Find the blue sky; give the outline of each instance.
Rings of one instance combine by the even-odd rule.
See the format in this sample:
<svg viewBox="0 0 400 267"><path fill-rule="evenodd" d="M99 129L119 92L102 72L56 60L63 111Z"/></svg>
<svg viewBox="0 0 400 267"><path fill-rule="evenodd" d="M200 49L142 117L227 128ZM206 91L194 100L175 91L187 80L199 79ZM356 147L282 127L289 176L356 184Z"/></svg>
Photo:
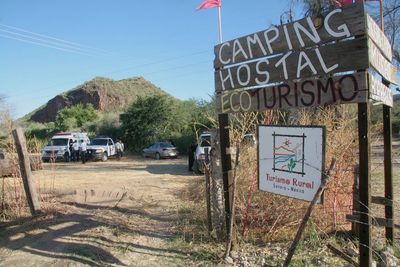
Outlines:
<svg viewBox="0 0 400 267"><path fill-rule="evenodd" d="M5 96L12 109L15 119L46 103L51 98L97 76L102 76L118 80L136 76L142 76L170 94L181 99L197 98L208 99L214 92L213 74L213 47L218 41L217 18L217 9L194 11L201 4L203 0L158 0L154 1L120 0L71 0L65 1L43 0L33 1L25 0L1 0L0 8L0 94ZM289 9L289 1L241 0L222 1L222 15L223 34L224 40L230 39L261 30L279 22L280 15ZM62 51L51 47L63 40L71 43L63 42ZM45 46L37 45L45 37L52 37ZM23 36L29 35L34 38L27 39Z"/></svg>
<svg viewBox="0 0 400 267"><path fill-rule="evenodd" d="M0 0L0 95L4 95L12 110L13 117L18 118L42 105L55 96L97 76L101 76L117 80L138 76L142 76L171 95L183 100L191 98L209 99L214 91L213 60L213 46L218 43L217 16L217 9L194 11L204 0L150 0L146 1L130 0L70 0L66 1L42 0ZM291 0L274 1L270 0L222 0L222 17L223 39L228 40L265 29L274 24L280 24L280 15L289 10ZM302 17L301 10L295 6L295 18ZM48 42L42 46L45 38Z"/></svg>

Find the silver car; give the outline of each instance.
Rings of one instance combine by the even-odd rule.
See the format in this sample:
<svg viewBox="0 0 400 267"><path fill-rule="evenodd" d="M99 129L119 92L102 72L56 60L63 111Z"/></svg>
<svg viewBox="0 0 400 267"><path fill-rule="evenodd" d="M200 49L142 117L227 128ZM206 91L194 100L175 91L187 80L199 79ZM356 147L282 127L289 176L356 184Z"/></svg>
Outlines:
<svg viewBox="0 0 400 267"><path fill-rule="evenodd" d="M157 161L161 158L177 158L179 154L177 148L170 143L168 142L157 142L144 149L143 150L143 156L146 157L150 157L155 158Z"/></svg>

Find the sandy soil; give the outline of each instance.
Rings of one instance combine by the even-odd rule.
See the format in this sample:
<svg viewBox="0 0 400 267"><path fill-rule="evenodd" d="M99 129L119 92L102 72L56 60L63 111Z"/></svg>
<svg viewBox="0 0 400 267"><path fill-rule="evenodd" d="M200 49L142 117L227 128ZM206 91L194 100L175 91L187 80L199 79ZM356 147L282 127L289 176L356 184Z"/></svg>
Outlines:
<svg viewBox="0 0 400 267"><path fill-rule="evenodd" d="M120 160L122 161L110 160L106 162L70 163L45 164L45 169L34 173L40 192L56 193L56 197L50 198L50 211L34 219L24 220L17 224L7 225L0 230L0 266L138 266L184 266L193 265L192 254L172 248L177 236L174 225L179 207L178 191L201 177L193 175L187 171L186 159L160 160L145 159L138 157Z"/></svg>

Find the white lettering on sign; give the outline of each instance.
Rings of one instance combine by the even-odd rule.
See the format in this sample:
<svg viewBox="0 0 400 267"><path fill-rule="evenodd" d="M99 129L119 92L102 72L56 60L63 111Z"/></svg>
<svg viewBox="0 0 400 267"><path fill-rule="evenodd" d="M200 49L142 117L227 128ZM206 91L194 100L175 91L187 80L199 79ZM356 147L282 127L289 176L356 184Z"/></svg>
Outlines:
<svg viewBox="0 0 400 267"><path fill-rule="evenodd" d="M356 35L360 35L360 25L363 23L364 13L362 5L361 4L349 9L335 9L328 13L323 19L322 24L315 23L318 18L307 17L301 20L279 26L273 26L263 31L222 43L222 44L216 47L216 58L215 67L218 68L224 65L233 64L290 50L296 50L321 44L326 42L345 38ZM352 25L353 20L357 21ZM360 14L360 16L354 15L355 14ZM348 22L351 24L349 28Z"/></svg>
<svg viewBox="0 0 400 267"><path fill-rule="evenodd" d="M282 65L282 70L284 75L284 79L286 80L288 79L288 75L286 63L286 59L293 53L291 51L287 53L279 60L278 61L275 65L275 67L277 67L281 65Z"/></svg>
<svg viewBox="0 0 400 267"><path fill-rule="evenodd" d="M318 44L321 40L312 21L310 17L307 17L306 20L308 25L308 29L302 25L298 22L295 22L293 25L295 32L302 48L303 46L304 48L305 44L302 37L300 33L300 31L304 33L310 40L316 44Z"/></svg>
<svg viewBox="0 0 400 267"><path fill-rule="evenodd" d="M252 35L254 36L248 36L247 39L247 45L249 48L249 57L252 58L253 58L253 45L257 45L256 49L261 49L262 52L264 56L268 54L267 53L261 42L261 41L258 35L256 34Z"/></svg>
<svg viewBox="0 0 400 267"><path fill-rule="evenodd" d="M348 71L356 69L365 69L369 67L367 38L360 38L343 42L328 44L323 46L296 52L289 51L281 55L269 58L263 58L257 61L245 63L215 71L215 87L217 92L219 91L267 85L271 83L275 83L290 80L307 78L316 76Z"/></svg>
<svg viewBox="0 0 400 267"><path fill-rule="evenodd" d="M333 15L337 13L341 13L343 11L340 9L336 9L331 12L325 17L325 21L329 22L327 23L324 23L324 26L327 32L333 37L339 38L346 37L350 37L351 35L349 31L348 26L345 24L343 24L337 27L337 31L332 30L332 29L329 23L330 20Z"/></svg>
<svg viewBox="0 0 400 267"><path fill-rule="evenodd" d="M269 82L270 75L268 70L267 69L269 62L269 60L267 59L265 59L258 62L257 61L256 68L257 74L266 76L265 77L264 80L262 80L258 77L257 76L255 80L257 84L257 85L261 85L268 84ZM261 69L262 65L265 65L265 70Z"/></svg>
<svg viewBox="0 0 400 267"><path fill-rule="evenodd" d="M273 54L273 50L271 44L272 43L276 40L278 39L279 35L279 31L277 27L271 27L271 28L265 31L264 34L265 39L268 50L270 54ZM273 32L274 36L273 34L272 37L269 37L268 33Z"/></svg>
<svg viewBox="0 0 400 267"><path fill-rule="evenodd" d="M301 76L300 74L302 70L306 67L308 67L312 72L315 75L317 72L311 61L308 57L306 53L303 51L301 51L299 55L297 69L297 73L296 78L298 78Z"/></svg>

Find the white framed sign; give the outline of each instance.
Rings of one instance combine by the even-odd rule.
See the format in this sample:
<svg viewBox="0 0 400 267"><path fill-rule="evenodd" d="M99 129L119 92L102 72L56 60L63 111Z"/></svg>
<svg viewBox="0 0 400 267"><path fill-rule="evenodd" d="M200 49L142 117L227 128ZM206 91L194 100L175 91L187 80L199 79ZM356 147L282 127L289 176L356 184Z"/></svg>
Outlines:
<svg viewBox="0 0 400 267"><path fill-rule="evenodd" d="M322 126L291 126L259 125L258 130L259 145L258 146L258 172L259 190L299 199L308 201L312 200L321 183L323 168L324 170L325 140L325 128Z"/></svg>

